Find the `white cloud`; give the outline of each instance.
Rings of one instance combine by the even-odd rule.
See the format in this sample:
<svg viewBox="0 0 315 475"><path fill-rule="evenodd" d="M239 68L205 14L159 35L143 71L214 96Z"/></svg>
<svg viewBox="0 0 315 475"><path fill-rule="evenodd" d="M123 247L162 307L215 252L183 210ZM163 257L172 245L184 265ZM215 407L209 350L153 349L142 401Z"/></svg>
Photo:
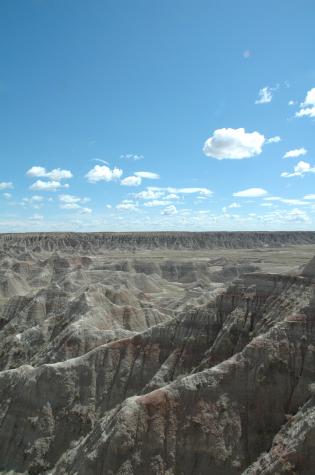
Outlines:
<svg viewBox="0 0 315 475"><path fill-rule="evenodd" d="M305 148L297 148L299 149L294 149L287 152L285 154L283 157L284 158L295 158L297 157L306 155L307 151Z"/></svg>
<svg viewBox="0 0 315 475"><path fill-rule="evenodd" d="M144 203L144 206L149 207L165 206L171 203L170 201L164 200L153 200Z"/></svg>
<svg viewBox="0 0 315 475"><path fill-rule="evenodd" d="M191 194L200 194L204 196L209 196L213 194L214 193L210 190L206 188L190 187L187 187L183 188L169 188L169 190L173 190L174 193Z"/></svg>
<svg viewBox="0 0 315 475"><path fill-rule="evenodd" d="M121 204L116 205L116 209L127 210L137 211L138 209L137 204L133 202L130 200L123 200Z"/></svg>
<svg viewBox="0 0 315 475"><path fill-rule="evenodd" d="M116 167L114 169L110 169L108 166L104 165L96 165L84 176L87 178L88 182L93 183L93 184L98 182L101 181L109 182L120 178L124 171Z"/></svg>
<svg viewBox="0 0 315 475"><path fill-rule="evenodd" d="M76 203L65 203L60 205L60 208L68 210L73 210L82 208Z"/></svg>
<svg viewBox="0 0 315 475"><path fill-rule="evenodd" d="M142 171L138 171L140 172L135 172L134 175L141 178L150 179L158 179L160 178L159 174L150 172Z"/></svg>
<svg viewBox="0 0 315 475"><path fill-rule="evenodd" d="M142 181L141 177L137 176L128 176L121 181L121 185L126 186L138 186L140 185Z"/></svg>
<svg viewBox="0 0 315 475"><path fill-rule="evenodd" d="M310 222L310 219L306 212L297 208L294 208L293 210L288 213L287 212L286 218L288 221L299 222L305 223Z"/></svg>
<svg viewBox="0 0 315 475"><path fill-rule="evenodd" d="M225 159L240 159L249 158L258 155L262 152L262 147L265 142L265 137L258 132L247 133L243 128L236 129L228 128L223 128L215 131L212 137L208 138L204 145L203 151L206 156L212 157L220 160Z"/></svg>
<svg viewBox="0 0 315 475"><path fill-rule="evenodd" d="M68 194L63 194L59 195L59 201L63 203L70 204L75 203L79 203L84 204L82 203L86 203L91 200L90 199L86 197L83 198Z"/></svg>
<svg viewBox="0 0 315 475"><path fill-rule="evenodd" d="M315 173L315 167L312 167L310 163L304 161L300 161L294 168L294 170L292 173L286 172L281 173L281 177L285 177L288 178L300 176L301 177L305 175L307 173Z"/></svg>
<svg viewBox="0 0 315 475"><path fill-rule="evenodd" d="M136 194L136 198L140 199L149 200L155 200L161 198L169 200L174 199L180 199L179 195L184 194L197 194L204 198L210 197L214 193L210 189L203 187L185 187L181 188L169 187L156 187L150 186L145 190Z"/></svg>
<svg viewBox="0 0 315 475"><path fill-rule="evenodd" d="M273 95L273 89L267 86L260 89L258 94L258 98L255 102L255 104L262 104L269 103L272 101Z"/></svg>
<svg viewBox="0 0 315 475"><path fill-rule="evenodd" d="M171 216L174 215L178 213L177 208L173 205L169 205L171 206L167 206L162 212L163 215Z"/></svg>
<svg viewBox="0 0 315 475"><path fill-rule="evenodd" d="M204 196L209 196L213 194L213 193L210 189L206 188L196 187L186 187L182 188L168 187L148 187L148 190L156 191L165 192L172 194L200 194Z"/></svg>
<svg viewBox="0 0 315 475"><path fill-rule="evenodd" d="M119 157L122 159L132 160L136 161L144 159L144 156L140 154L135 154L130 153L126 154L123 154Z"/></svg>
<svg viewBox="0 0 315 475"><path fill-rule="evenodd" d="M228 204L228 208L240 208L241 206L241 205L235 202L231 203L229 206Z"/></svg>
<svg viewBox="0 0 315 475"><path fill-rule="evenodd" d="M3 193L3 197L8 200L10 200L12 196L12 194L10 193L5 192L7 193Z"/></svg>
<svg viewBox="0 0 315 475"><path fill-rule="evenodd" d="M12 189L13 187L13 183L11 182L0 182L0 190L8 189Z"/></svg>
<svg viewBox="0 0 315 475"><path fill-rule="evenodd" d="M315 88L313 88L308 91L305 99L304 102L300 104L300 110L294 115L297 117L311 117L311 118L315 117Z"/></svg>
<svg viewBox="0 0 315 475"><path fill-rule="evenodd" d="M275 136L273 137L272 137L266 140L266 144L277 143L279 143L281 141L281 137L279 136Z"/></svg>
<svg viewBox="0 0 315 475"><path fill-rule="evenodd" d="M33 221L41 221L45 218L43 216L38 214L36 214L32 215L32 216L27 219L29 219Z"/></svg>
<svg viewBox="0 0 315 475"><path fill-rule="evenodd" d="M93 211L89 208L84 207L81 205L86 203L91 200L90 199L85 197L83 198L68 194L61 194L60 196L59 194L60 207L61 209L70 210L79 210L81 214L82 213L87 214L92 212Z"/></svg>
<svg viewBox="0 0 315 475"><path fill-rule="evenodd" d="M267 191L261 188L250 188L237 192L233 193L233 196L238 197L252 198L265 196L267 193Z"/></svg>
<svg viewBox="0 0 315 475"><path fill-rule="evenodd" d="M304 198L306 200L315 200L315 194L307 194L309 195L305 195Z"/></svg>
<svg viewBox="0 0 315 475"><path fill-rule="evenodd" d="M165 199L172 200L178 200L180 198L177 194L173 193L171 193L167 195L166 194Z"/></svg>
<svg viewBox="0 0 315 475"><path fill-rule="evenodd" d="M61 188L69 188L69 185L67 184L62 185L60 182L56 181L51 181L45 182L41 180L37 180L34 184L30 186L31 191L32 190L43 191L55 191Z"/></svg>
<svg viewBox="0 0 315 475"><path fill-rule="evenodd" d="M278 202L289 205L294 206L298 206L302 205L302 206L311 204L309 202L298 199L284 198L276 196L270 196L272 197L268 197L264 198L265 201Z"/></svg>
<svg viewBox="0 0 315 475"><path fill-rule="evenodd" d="M21 203L19 203L23 206L28 205L36 209L40 209L38 208L42 207L42 202L44 201L44 197L43 197L39 195L34 195L28 198L23 198Z"/></svg>
<svg viewBox="0 0 315 475"><path fill-rule="evenodd" d="M43 177L48 178L54 181L59 181L63 179L68 179L73 177L71 171L67 170L63 170L59 168L51 170L49 173L44 167L38 166L33 166L28 170L26 174L30 177Z"/></svg>
<svg viewBox="0 0 315 475"><path fill-rule="evenodd" d="M92 213L92 209L87 207L81 207L80 212L82 214L90 214Z"/></svg>
<svg viewBox="0 0 315 475"><path fill-rule="evenodd" d="M147 189L136 194L136 198L141 199L147 200L148 199L150 200L159 198L164 195L164 191L154 191L151 189Z"/></svg>
<svg viewBox="0 0 315 475"><path fill-rule="evenodd" d="M296 104L297 103L293 100L290 100L288 103L289 106L292 106Z"/></svg>

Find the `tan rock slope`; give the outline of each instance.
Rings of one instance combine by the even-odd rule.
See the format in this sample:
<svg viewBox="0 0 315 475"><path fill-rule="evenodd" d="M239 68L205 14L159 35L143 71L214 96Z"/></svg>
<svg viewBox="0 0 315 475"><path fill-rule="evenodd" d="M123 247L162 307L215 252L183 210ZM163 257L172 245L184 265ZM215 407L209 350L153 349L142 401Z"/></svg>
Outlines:
<svg viewBox="0 0 315 475"><path fill-rule="evenodd" d="M292 255L292 271L283 265L283 272L266 272L260 269L268 260L271 271L282 264L280 247L296 245L300 235L300 253L305 255L313 238L311 233L286 233L249 233L247 243L259 240L263 252L249 255L238 250L234 236L229 246L237 253L200 251L184 248L178 253L166 252L170 242L185 242L181 235L173 237L155 254L150 247L161 239L160 235L150 235L147 246L116 252L116 243L108 250L108 235L82 235L1 235L0 278L12 290L1 293L0 322L0 474L83 475L173 475L313 473L315 440L314 381L315 369L314 290L315 270L314 259L299 270L296 259L297 248L287 248ZM111 235L112 241L136 243L139 236ZM188 242L198 242L199 236L191 234ZM270 243L276 247L266 251ZM268 236L264 244L262 235Z"/></svg>

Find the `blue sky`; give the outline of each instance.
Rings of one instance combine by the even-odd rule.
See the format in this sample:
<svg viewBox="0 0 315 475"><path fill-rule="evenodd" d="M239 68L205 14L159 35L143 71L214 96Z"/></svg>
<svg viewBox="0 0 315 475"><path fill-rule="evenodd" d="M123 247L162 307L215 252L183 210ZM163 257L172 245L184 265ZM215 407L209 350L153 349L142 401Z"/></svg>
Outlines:
<svg viewBox="0 0 315 475"><path fill-rule="evenodd" d="M315 4L313 0L263 1L237 0L133 0L3 0L0 5L0 231L77 230L216 230L315 229Z"/></svg>

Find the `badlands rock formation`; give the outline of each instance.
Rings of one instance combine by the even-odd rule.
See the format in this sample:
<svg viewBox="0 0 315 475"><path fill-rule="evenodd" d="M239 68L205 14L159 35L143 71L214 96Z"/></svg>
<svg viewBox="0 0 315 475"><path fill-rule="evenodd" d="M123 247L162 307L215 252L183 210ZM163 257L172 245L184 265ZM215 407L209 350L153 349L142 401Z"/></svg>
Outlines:
<svg viewBox="0 0 315 475"><path fill-rule="evenodd" d="M313 473L315 461L315 301L314 296L315 274L315 233L218 233L94 234L0 235L0 474L57 475L109 475L308 474Z"/></svg>

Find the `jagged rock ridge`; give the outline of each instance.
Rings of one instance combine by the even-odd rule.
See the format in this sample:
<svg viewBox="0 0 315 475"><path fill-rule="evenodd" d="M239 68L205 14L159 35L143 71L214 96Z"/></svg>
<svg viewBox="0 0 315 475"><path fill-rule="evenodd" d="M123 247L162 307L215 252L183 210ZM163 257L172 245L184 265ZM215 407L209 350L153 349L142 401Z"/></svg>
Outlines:
<svg viewBox="0 0 315 475"><path fill-rule="evenodd" d="M124 249L190 249L239 248L278 247L286 245L315 244L315 232L267 232L260 232L164 232L152 233L148 232L128 233L56 233L0 234L0 250L16 249L22 251L23 247L29 250L37 251L42 249L50 251L59 250L77 250Z"/></svg>

